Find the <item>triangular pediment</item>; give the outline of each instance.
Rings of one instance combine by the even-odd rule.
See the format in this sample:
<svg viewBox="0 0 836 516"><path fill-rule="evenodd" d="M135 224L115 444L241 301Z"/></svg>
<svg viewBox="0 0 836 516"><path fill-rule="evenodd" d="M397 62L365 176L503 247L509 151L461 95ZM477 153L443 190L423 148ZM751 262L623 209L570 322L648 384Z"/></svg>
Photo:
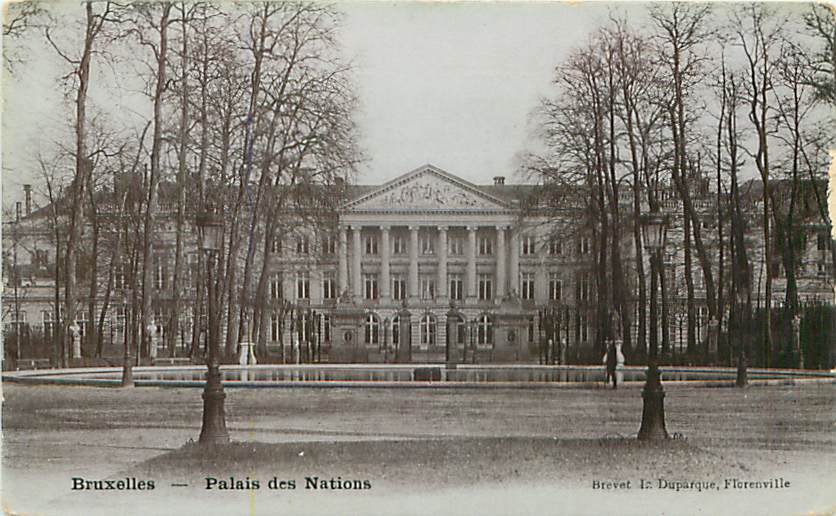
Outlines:
<svg viewBox="0 0 836 516"><path fill-rule="evenodd" d="M512 207L504 201L482 190L478 186L430 165L426 165L401 176L343 205L343 210L354 211L464 211L507 210Z"/></svg>

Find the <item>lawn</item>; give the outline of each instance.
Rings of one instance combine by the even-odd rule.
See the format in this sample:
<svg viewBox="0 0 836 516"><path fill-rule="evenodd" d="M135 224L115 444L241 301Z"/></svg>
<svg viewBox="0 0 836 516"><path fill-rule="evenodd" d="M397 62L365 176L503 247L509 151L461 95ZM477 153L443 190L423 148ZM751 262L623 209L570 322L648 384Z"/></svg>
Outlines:
<svg viewBox="0 0 836 516"><path fill-rule="evenodd" d="M228 428L235 444L211 454L189 442L199 435L202 406L199 389L138 388L129 390L77 387L4 385L3 505L6 511L51 514L321 514L718 514L790 514L836 510L836 495L830 494L836 478L836 418L833 383L789 386L760 386L747 389L669 386L666 392L667 428L677 439L655 445L634 441L642 413L639 389L335 389L227 389ZM136 479L155 482L154 491L72 491L72 477L90 480Z"/></svg>

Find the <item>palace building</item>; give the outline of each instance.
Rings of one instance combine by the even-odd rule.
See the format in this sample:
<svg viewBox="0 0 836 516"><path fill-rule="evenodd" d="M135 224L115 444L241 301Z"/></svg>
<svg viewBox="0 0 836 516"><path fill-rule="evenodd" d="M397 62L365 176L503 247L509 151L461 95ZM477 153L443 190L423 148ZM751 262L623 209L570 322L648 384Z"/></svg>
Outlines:
<svg viewBox="0 0 836 516"><path fill-rule="evenodd" d="M387 362L400 361L536 362L543 359L543 342L551 339L554 362L598 362L594 346L599 312L595 294L594 243L583 231L559 231L555 214L524 208L537 185L513 185L496 176L492 184L475 184L427 164L381 185L349 185L340 205L330 207L331 217L294 222L293 213L282 214L288 219L261 274L269 274L265 346L259 351L274 357L290 357L301 323L289 323L295 313L315 314L316 335L300 332L315 340L323 361ZM27 194L26 209L19 205L20 218L4 223L4 270L3 319L6 338L20 335L25 356L27 342L48 341L56 326L55 257L54 232L48 230L50 207L33 210ZM162 349L173 290L175 211L163 191L153 255L153 300L155 329L150 356L168 356ZM116 355L126 339L129 296L141 288L119 262L110 268L106 262L97 267L101 285L95 304L105 347ZM684 350L685 296L683 280L682 232L675 218L682 208L673 195L663 200L664 210L674 215L665 260L669 317L667 330L673 353ZM821 227L810 225L811 238L805 239L798 272L799 297L804 301L832 302L830 239L821 235ZM196 233L189 230L184 252L187 265L177 335L172 339L175 356L186 356L194 343L205 339L205 314L195 309L198 255ZM709 324L697 258L693 259L699 340L705 342ZM637 296L632 232L622 236L622 254L632 306ZM703 236L713 254L717 251L716 226L713 222L711 195L708 188L696 203L705 213ZM84 297L76 321L82 340L92 327L87 307L91 300ZM748 234L754 266L763 258L756 226ZM774 283L772 306L780 305L785 280L777 273ZM99 316L108 287L110 291L107 313ZM764 287L758 282L752 296L759 296ZM755 201L746 206L755 214L758 207ZM634 313L632 334L638 331Z"/></svg>

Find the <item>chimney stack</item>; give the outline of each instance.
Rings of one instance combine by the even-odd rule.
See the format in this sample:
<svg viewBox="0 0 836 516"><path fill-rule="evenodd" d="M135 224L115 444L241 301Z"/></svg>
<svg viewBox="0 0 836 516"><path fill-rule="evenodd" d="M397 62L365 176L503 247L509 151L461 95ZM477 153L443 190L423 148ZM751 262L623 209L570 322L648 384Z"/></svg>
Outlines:
<svg viewBox="0 0 836 516"><path fill-rule="evenodd" d="M494 180L494 185L504 185L505 183L505 177L503 176L496 176L492 179Z"/></svg>
<svg viewBox="0 0 836 516"><path fill-rule="evenodd" d="M25 195L25 213L27 216L31 214L32 207L31 188L31 184L24 184L23 187Z"/></svg>

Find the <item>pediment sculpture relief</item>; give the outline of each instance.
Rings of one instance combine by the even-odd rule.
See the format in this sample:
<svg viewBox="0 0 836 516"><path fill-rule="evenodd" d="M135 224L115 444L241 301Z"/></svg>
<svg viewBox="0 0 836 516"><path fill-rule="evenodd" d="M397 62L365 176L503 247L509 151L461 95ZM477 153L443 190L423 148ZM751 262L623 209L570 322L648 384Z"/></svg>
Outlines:
<svg viewBox="0 0 836 516"><path fill-rule="evenodd" d="M380 205L384 207L396 207L407 208L411 207L424 208L434 208L455 209L489 207L494 207L494 205L472 193L450 183L430 177L421 177L392 191L382 194L379 198L371 200L369 204Z"/></svg>

